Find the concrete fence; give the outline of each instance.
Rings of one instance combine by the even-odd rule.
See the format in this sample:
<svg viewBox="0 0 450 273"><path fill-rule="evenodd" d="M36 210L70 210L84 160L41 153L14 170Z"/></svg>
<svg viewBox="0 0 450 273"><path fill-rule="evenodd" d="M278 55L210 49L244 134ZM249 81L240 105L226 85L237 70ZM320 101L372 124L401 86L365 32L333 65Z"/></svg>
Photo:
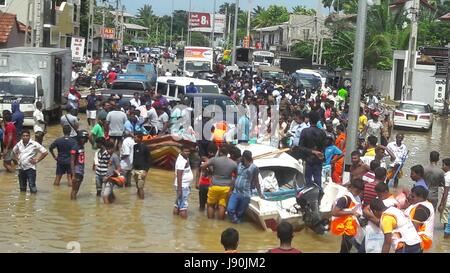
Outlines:
<svg viewBox="0 0 450 273"><path fill-rule="evenodd" d="M388 96L390 91L391 71L392 70L381 70L371 69L367 71L366 88L370 88L372 85L376 93L380 92L382 96Z"/></svg>

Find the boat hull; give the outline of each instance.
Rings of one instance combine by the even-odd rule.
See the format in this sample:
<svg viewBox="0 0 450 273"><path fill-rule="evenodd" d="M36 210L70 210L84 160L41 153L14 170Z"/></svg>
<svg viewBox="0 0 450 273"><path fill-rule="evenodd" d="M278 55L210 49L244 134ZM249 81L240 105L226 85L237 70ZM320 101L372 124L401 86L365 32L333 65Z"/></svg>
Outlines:
<svg viewBox="0 0 450 273"><path fill-rule="evenodd" d="M186 146L192 149L196 147L196 143L192 142L188 140L176 138L171 135L166 135L162 136L158 136L150 139L144 139L143 142L149 148L151 156L152 163L152 167L159 168L166 170L174 170L176 160L178 156L181 152L182 147Z"/></svg>

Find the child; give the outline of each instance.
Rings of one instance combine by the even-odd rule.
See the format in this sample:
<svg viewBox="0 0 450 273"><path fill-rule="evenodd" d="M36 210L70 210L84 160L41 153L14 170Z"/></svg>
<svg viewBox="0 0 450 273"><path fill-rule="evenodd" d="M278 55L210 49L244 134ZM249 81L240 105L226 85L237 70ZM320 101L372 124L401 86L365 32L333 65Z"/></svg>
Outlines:
<svg viewBox="0 0 450 273"><path fill-rule="evenodd" d="M199 190L199 209L200 211L204 211L206 207L207 199L209 188L209 187L212 183L211 170L207 169L203 171L199 170L199 179L197 179L197 184L196 186ZM217 148L212 142L208 147L208 155L203 157L202 158L202 162L205 163L209 158L213 158L216 154L217 152Z"/></svg>
<svg viewBox="0 0 450 273"><path fill-rule="evenodd" d="M292 248L291 243L294 236L293 233L293 226L288 222L281 222L277 227L277 237L279 238L280 242L280 247L269 250L269 253L302 253L298 249Z"/></svg>
<svg viewBox="0 0 450 273"><path fill-rule="evenodd" d="M325 149L324 156L325 154L325 160L323 164L322 173L322 180L327 181L331 178L332 164L334 165L338 160L344 156L344 155L341 150L334 145L334 141L332 136L328 135L327 134L326 140L327 138L327 146Z"/></svg>
<svg viewBox="0 0 450 273"><path fill-rule="evenodd" d="M100 197L102 189L103 179L105 177L108 170L108 164L111 156L110 156L105 147L106 140L104 138L100 138L96 140L96 147L99 148L95 153L94 158L93 170L95 171L96 175L95 179L96 185L97 197Z"/></svg>
<svg viewBox="0 0 450 273"><path fill-rule="evenodd" d="M225 253L238 253L237 248L238 248L239 240L239 234L237 230L233 228L229 228L225 230L224 230L221 235L221 243L225 249Z"/></svg>

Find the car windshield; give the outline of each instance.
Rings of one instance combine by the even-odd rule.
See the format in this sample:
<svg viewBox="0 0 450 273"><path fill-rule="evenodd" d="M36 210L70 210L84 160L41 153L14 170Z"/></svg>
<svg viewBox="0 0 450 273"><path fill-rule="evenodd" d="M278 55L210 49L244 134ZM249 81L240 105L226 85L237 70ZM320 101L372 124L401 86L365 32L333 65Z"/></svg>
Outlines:
<svg viewBox="0 0 450 273"><path fill-rule="evenodd" d="M398 110L407 112L420 113L429 113L431 112L428 106L426 105L422 105L407 103L402 103L398 106Z"/></svg>
<svg viewBox="0 0 450 273"><path fill-rule="evenodd" d="M34 97L36 88L35 87L35 79L30 77L8 76L0 77L0 95L5 96L29 96Z"/></svg>
<svg viewBox="0 0 450 273"><path fill-rule="evenodd" d="M217 85L196 85L196 86L199 91L199 93L213 93L217 94L219 93L219 89Z"/></svg>
<svg viewBox="0 0 450 273"><path fill-rule="evenodd" d="M210 71L212 70L210 62L200 61L186 61L186 70L189 71Z"/></svg>
<svg viewBox="0 0 450 273"><path fill-rule="evenodd" d="M254 56L254 61L257 62L272 63L272 62L274 58L272 57L260 56L256 55L258 56Z"/></svg>

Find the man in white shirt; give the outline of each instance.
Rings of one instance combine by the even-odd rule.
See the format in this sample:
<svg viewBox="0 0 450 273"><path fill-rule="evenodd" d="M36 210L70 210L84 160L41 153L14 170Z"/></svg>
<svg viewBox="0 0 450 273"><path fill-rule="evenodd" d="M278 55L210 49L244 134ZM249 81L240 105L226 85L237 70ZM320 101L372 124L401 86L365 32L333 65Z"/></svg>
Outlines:
<svg viewBox="0 0 450 273"><path fill-rule="evenodd" d="M395 156L395 160L393 164L391 164L391 168L388 173L388 178L392 176L401 165L403 161L407 159L408 150L405 144L402 143L404 136L403 134L397 134L396 137L396 141L388 144L387 147ZM399 178L403 177L402 176L402 171L400 170L398 175L394 181L394 187L397 187Z"/></svg>
<svg viewBox="0 0 450 273"><path fill-rule="evenodd" d="M134 98L130 100L130 105L134 107L136 108L134 109L138 109L141 105L140 97L138 92L136 92L132 95L134 95Z"/></svg>
<svg viewBox="0 0 450 273"><path fill-rule="evenodd" d="M120 161L121 171L122 171L121 175L125 177L126 181L125 182L125 187L131 187L131 173L133 166L133 161L134 145L136 144L134 140L132 132L126 131L124 133L124 139L121 148L120 153L121 163Z"/></svg>
<svg viewBox="0 0 450 273"><path fill-rule="evenodd" d="M31 191L30 192L34 194L37 193L36 180L36 164L43 160L48 154L48 151L40 144L35 141L31 140L29 130L23 130L21 135L23 139L14 146L13 151L14 155L17 160L19 173L18 174L20 189L21 192L26 192L27 186L27 182ZM39 152L40 156L36 158Z"/></svg>
<svg viewBox="0 0 450 273"><path fill-rule="evenodd" d="M151 135L156 135L157 133L158 115L154 107L153 108L151 102L146 102L147 115L146 116L144 123L144 127L149 131Z"/></svg>
<svg viewBox="0 0 450 273"><path fill-rule="evenodd" d="M36 101L36 109L33 114L33 118L35 124L33 128L35 134L35 138L38 143L42 145L44 136L45 134L45 128L47 124L44 119L44 116L42 110L42 106L43 108L42 102L38 101L37 103Z"/></svg>
<svg viewBox="0 0 450 273"><path fill-rule="evenodd" d="M187 209L188 205L187 201L190 193L190 186L194 178L189 162L190 149L186 146L182 148L181 154L178 157L175 164L175 171L176 177L174 183L175 188L176 192L176 199L173 212L174 215L178 215L185 219L187 218Z"/></svg>
<svg viewBox="0 0 450 273"><path fill-rule="evenodd" d="M158 131L158 134L164 134L168 131L169 125L169 117L162 107L160 106L158 106L155 108L158 116L157 121L156 127Z"/></svg>
<svg viewBox="0 0 450 273"><path fill-rule="evenodd" d="M172 75L172 74L169 70L168 68L165 73L166 78L167 77L171 77Z"/></svg>

